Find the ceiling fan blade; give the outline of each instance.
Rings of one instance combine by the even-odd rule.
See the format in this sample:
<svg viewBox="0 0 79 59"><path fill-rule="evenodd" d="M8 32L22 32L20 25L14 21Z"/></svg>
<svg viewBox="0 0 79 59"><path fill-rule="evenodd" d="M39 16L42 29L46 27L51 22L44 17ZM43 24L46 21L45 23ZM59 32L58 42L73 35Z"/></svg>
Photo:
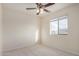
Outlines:
<svg viewBox="0 0 79 59"><path fill-rule="evenodd" d="M56 3L49 3L43 6L48 7L55 4Z"/></svg>
<svg viewBox="0 0 79 59"><path fill-rule="evenodd" d="M36 3L36 5L39 5L39 3Z"/></svg>
<svg viewBox="0 0 79 59"><path fill-rule="evenodd" d="M26 10L32 10L37 8L26 8Z"/></svg>
<svg viewBox="0 0 79 59"><path fill-rule="evenodd" d="M51 12L49 10L45 9L43 10L46 12Z"/></svg>

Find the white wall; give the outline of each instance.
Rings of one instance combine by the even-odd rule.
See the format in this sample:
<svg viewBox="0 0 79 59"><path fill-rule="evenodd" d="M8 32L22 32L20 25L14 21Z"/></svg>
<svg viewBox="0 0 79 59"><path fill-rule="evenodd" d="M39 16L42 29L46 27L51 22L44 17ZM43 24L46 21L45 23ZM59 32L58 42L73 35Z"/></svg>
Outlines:
<svg viewBox="0 0 79 59"><path fill-rule="evenodd" d="M34 45L36 45L34 44L38 42L35 42L39 40L35 40L39 38L40 39L38 43L41 43L50 47L55 47L62 50L74 53L75 54L79 54L79 32L78 34L79 30L78 32L79 28L78 26L79 24L79 5L76 5L71 7L65 8L49 15L42 17L38 19L38 17L33 15L29 15L26 13L20 12L20 11L8 8L5 6L3 6L3 18L2 22L3 32L3 51L6 51L18 48L26 47ZM50 36L49 33L49 20L50 20L56 17L62 16L63 15L68 15L69 17L69 33L68 35L64 35ZM41 28L40 26L41 24ZM42 32L39 32L40 31Z"/></svg>
<svg viewBox="0 0 79 59"><path fill-rule="evenodd" d="M45 46L46 45L49 47L54 47L65 51L73 53L79 55L79 4L65 8L61 9L62 10L57 11L46 16L45 16L41 19L42 23L40 24L42 24L41 28L42 26L41 33L42 42ZM69 22L68 26L69 24L68 35L53 35L51 37L49 33L51 32L49 31L50 29L49 28L50 24L49 26L49 21L54 18L57 17L63 16L64 15L68 15L69 19L68 24Z"/></svg>
<svg viewBox="0 0 79 59"><path fill-rule="evenodd" d="M36 16L21 12L17 10L8 8L4 5L3 8L3 51L6 51L18 48L26 47L36 44L36 38L38 38L37 34L38 36L38 31L36 34L36 32L38 29L38 19L37 21L38 18Z"/></svg>
<svg viewBox="0 0 79 59"><path fill-rule="evenodd" d="M1 45L2 41L2 5L0 3L0 56L2 53L2 43Z"/></svg>

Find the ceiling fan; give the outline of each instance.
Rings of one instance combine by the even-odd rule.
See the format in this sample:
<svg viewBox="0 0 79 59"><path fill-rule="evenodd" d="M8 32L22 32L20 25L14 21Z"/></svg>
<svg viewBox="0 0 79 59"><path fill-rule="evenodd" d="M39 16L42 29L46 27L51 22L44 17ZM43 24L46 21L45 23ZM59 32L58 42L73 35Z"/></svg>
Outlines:
<svg viewBox="0 0 79 59"><path fill-rule="evenodd" d="M31 10L36 9L37 11L36 15L37 14L38 16L41 12L45 11L46 12L51 12L45 8L48 7L55 4L56 3L49 3L45 4L45 5L40 3L36 3L37 7L35 8L26 8L26 10Z"/></svg>

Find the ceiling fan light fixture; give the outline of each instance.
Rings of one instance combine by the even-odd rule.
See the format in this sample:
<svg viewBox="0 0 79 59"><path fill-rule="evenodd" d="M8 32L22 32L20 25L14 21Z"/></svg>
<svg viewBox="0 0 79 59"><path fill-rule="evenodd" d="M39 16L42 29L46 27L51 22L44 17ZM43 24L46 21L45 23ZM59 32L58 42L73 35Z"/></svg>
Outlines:
<svg viewBox="0 0 79 59"><path fill-rule="evenodd" d="M38 7L36 11L38 13L40 11Z"/></svg>
<svg viewBox="0 0 79 59"><path fill-rule="evenodd" d="M44 9L41 8L40 10L41 12L39 13L43 14L44 13Z"/></svg>
<svg viewBox="0 0 79 59"><path fill-rule="evenodd" d="M46 9L48 7L55 4L56 3L48 3L44 5L45 4L40 3L36 3L37 7L35 8L25 8L28 10L36 9L36 15L43 14L45 10L45 12L50 12L50 11Z"/></svg>

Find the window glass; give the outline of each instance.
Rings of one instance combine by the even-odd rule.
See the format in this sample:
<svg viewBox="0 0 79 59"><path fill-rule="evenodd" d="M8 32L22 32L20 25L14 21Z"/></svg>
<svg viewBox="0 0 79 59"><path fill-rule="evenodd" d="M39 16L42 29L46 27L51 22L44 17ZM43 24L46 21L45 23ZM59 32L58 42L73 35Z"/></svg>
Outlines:
<svg viewBox="0 0 79 59"><path fill-rule="evenodd" d="M50 21L50 34L58 34L58 19L52 19L54 20Z"/></svg>
<svg viewBox="0 0 79 59"><path fill-rule="evenodd" d="M60 17L59 20L59 34L67 34L68 32L68 17L66 16L62 17Z"/></svg>
<svg viewBox="0 0 79 59"><path fill-rule="evenodd" d="M50 34L68 34L68 17L67 16L64 16L50 20Z"/></svg>

